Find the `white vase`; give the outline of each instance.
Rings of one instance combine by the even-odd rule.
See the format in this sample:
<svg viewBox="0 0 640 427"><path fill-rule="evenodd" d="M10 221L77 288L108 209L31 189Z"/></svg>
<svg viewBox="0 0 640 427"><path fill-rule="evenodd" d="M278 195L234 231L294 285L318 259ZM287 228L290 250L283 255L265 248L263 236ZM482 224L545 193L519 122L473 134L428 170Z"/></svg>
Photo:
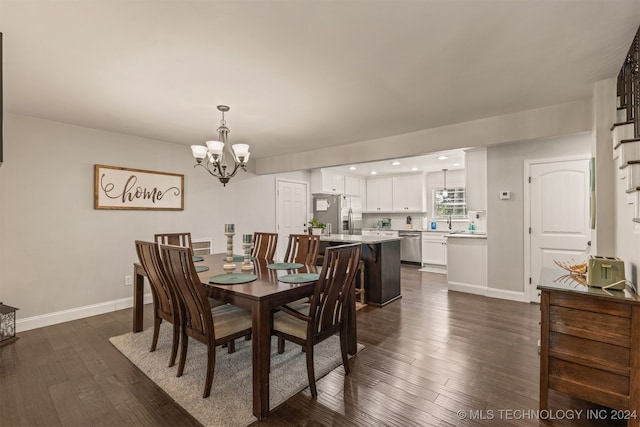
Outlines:
<svg viewBox="0 0 640 427"><path fill-rule="evenodd" d="M321 228L312 228L312 234L315 235L322 235L323 231L323 229Z"/></svg>

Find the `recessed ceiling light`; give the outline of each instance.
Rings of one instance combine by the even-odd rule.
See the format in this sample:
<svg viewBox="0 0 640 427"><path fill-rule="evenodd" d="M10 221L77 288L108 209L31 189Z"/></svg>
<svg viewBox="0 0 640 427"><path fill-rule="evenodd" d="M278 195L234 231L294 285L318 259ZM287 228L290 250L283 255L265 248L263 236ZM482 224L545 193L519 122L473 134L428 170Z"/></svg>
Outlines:
<svg viewBox="0 0 640 427"><path fill-rule="evenodd" d="M394 166L400 165L400 162L398 161L394 161L390 164Z"/></svg>
<svg viewBox="0 0 640 427"><path fill-rule="evenodd" d="M460 166L460 163L453 163L452 167L453 166Z"/></svg>
<svg viewBox="0 0 640 427"><path fill-rule="evenodd" d="M413 167L409 170L413 171L417 171L419 169L417 167Z"/></svg>
<svg viewBox="0 0 640 427"><path fill-rule="evenodd" d="M377 173L375 170L373 172L372 170L370 174L372 175L376 175Z"/></svg>
<svg viewBox="0 0 640 427"><path fill-rule="evenodd" d="M356 166L353 166L349 167L349 170L355 170L358 168Z"/></svg>
<svg viewBox="0 0 640 427"><path fill-rule="evenodd" d="M448 159L448 157L443 155L440 156L436 159L440 160L444 160Z"/></svg>

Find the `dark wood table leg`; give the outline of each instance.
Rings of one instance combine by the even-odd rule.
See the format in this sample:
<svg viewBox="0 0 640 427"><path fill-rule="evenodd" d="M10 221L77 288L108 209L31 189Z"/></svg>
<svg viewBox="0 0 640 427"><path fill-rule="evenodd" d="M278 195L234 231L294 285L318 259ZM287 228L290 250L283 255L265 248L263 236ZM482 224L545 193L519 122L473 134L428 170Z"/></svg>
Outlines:
<svg viewBox="0 0 640 427"><path fill-rule="evenodd" d="M253 307L252 312L252 326L253 330L252 347L253 383L253 414L260 420L266 419L269 412L269 380L271 332L270 327L270 309L268 305L256 302Z"/></svg>
<svg viewBox="0 0 640 427"><path fill-rule="evenodd" d="M133 295L133 332L139 332L143 330L143 318L144 296L144 277L146 275L142 266L138 264L134 264L134 272Z"/></svg>

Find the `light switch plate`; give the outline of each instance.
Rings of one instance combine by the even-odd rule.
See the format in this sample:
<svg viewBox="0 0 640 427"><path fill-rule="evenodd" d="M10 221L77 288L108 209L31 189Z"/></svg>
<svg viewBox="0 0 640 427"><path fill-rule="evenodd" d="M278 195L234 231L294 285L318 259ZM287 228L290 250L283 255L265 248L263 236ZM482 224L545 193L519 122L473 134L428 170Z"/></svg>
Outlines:
<svg viewBox="0 0 640 427"><path fill-rule="evenodd" d="M500 199L503 200L509 200L511 197L511 192L509 191L500 191Z"/></svg>

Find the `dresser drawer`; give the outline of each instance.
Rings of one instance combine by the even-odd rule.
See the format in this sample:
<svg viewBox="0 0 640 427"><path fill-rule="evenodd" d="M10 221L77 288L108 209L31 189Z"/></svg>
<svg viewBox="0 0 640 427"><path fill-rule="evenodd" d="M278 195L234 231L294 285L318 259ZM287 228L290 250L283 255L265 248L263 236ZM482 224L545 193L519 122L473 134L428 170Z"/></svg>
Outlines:
<svg viewBox="0 0 640 427"><path fill-rule="evenodd" d="M583 311L576 309L557 306L550 306L549 313L550 331L559 332L566 334L625 347L630 348L631 344L631 321L630 317L622 317L589 311Z"/></svg>
<svg viewBox="0 0 640 427"><path fill-rule="evenodd" d="M617 409L624 409L629 408L629 377L615 374L598 369L549 357L548 381L549 387L558 391L576 396L594 403Z"/></svg>
<svg viewBox="0 0 640 427"><path fill-rule="evenodd" d="M610 301L605 298L585 298L580 295L574 295L567 293L556 292L549 295L550 299L549 304L553 306L560 306L577 309L583 311L588 311L612 315L614 316L631 318L631 305L614 301Z"/></svg>
<svg viewBox="0 0 640 427"><path fill-rule="evenodd" d="M549 336L549 355L555 358L584 365L595 367L610 372L628 377L630 370L630 360L631 352L629 348L591 340L555 332L551 332Z"/></svg>

